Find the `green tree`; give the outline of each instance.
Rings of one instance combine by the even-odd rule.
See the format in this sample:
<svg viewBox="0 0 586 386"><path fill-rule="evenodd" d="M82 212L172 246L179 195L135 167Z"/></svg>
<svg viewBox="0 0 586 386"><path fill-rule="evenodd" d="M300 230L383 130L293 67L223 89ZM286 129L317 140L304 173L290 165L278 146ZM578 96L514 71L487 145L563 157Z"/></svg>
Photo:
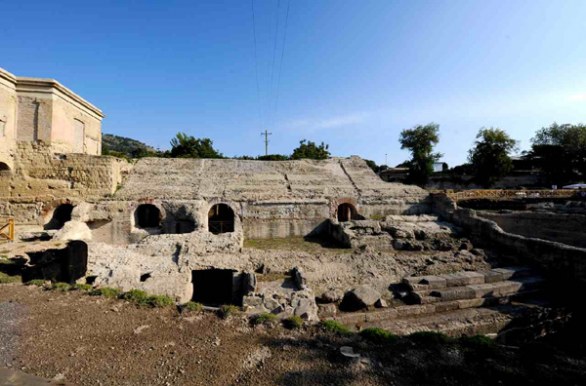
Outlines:
<svg viewBox="0 0 586 386"><path fill-rule="evenodd" d="M488 187L494 184L495 181L509 173L513 167L510 153L516 149L517 141L511 138L504 130L497 128L481 128L477 134L474 146L469 152L469 161L471 164L475 180L484 187Z"/></svg>
<svg viewBox="0 0 586 386"><path fill-rule="evenodd" d="M190 136L184 133L177 133L176 137L171 140L171 144L172 148L169 155L174 158L224 158L223 155L213 148L213 142L208 138L201 138L201 139Z"/></svg>
<svg viewBox="0 0 586 386"><path fill-rule="evenodd" d="M538 131L532 141L532 148L527 157L529 159L534 161L540 169L546 181L550 184L564 185L570 183L582 181L586 178L586 125L582 124L565 124L559 125L553 122L553 124Z"/></svg>
<svg viewBox="0 0 586 386"><path fill-rule="evenodd" d="M325 159L330 158L329 145L322 143L318 146L314 142L303 139L300 142L300 146L293 150L293 152L290 158L294 160L305 159L312 159L321 160Z"/></svg>
<svg viewBox="0 0 586 386"><path fill-rule="evenodd" d="M430 176L433 172L433 163L443 156L439 153L433 153L433 148L439 141L439 125L434 123L430 123L426 125L418 125L410 129L406 129L401 132L400 141L402 149L408 149L413 156L409 162L409 176L408 181L416 184L422 186L426 184Z"/></svg>
<svg viewBox="0 0 586 386"><path fill-rule="evenodd" d="M289 156L278 154L271 154L267 155L258 156L257 159L257 160L268 161L285 161L290 159Z"/></svg>

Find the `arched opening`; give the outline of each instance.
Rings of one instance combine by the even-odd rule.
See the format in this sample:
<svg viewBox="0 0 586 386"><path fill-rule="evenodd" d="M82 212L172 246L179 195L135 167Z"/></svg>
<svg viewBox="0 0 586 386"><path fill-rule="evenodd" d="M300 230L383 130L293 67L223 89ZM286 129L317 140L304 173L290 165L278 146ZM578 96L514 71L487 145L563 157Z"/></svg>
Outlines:
<svg viewBox="0 0 586 386"><path fill-rule="evenodd" d="M161 213L159 209L155 205L149 204L143 204L138 206L135 212L135 226L138 228L156 228L160 226L161 220Z"/></svg>
<svg viewBox="0 0 586 386"><path fill-rule="evenodd" d="M4 162L0 162L0 177L5 176L10 176L11 172L11 170L9 166L5 163Z"/></svg>
<svg viewBox="0 0 586 386"><path fill-rule="evenodd" d="M65 223L71 220L71 216L74 206L68 203L64 203L56 207L50 220L44 227L45 230L57 229L61 229Z"/></svg>
<svg viewBox="0 0 586 386"><path fill-rule="evenodd" d="M347 203L343 203L338 206L337 213L337 218L339 222L344 222L352 220L356 220L359 219L358 213L356 209L352 204Z"/></svg>
<svg viewBox="0 0 586 386"><path fill-rule="evenodd" d="M208 229L211 233L216 234L226 233L234 231L234 223L235 215L232 209L228 205L224 204L215 204L210 210L208 214Z"/></svg>

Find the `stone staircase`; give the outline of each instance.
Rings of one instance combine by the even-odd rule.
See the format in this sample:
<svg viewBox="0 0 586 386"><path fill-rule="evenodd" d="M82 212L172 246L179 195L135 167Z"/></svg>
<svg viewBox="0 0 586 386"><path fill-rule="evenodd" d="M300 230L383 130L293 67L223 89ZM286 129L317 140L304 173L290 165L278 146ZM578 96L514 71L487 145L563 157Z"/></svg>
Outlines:
<svg viewBox="0 0 586 386"><path fill-rule="evenodd" d="M451 336L482 334L498 334L504 337L514 331L520 335L540 335L566 319L568 315L564 310L551 305L544 295L545 280L526 267L509 267L480 272L461 272L441 275L409 277L402 280L407 292L403 298L408 304L365 312L341 313L334 318L344 324L359 329L370 327L380 327L397 334L407 334L419 331L439 331Z"/></svg>

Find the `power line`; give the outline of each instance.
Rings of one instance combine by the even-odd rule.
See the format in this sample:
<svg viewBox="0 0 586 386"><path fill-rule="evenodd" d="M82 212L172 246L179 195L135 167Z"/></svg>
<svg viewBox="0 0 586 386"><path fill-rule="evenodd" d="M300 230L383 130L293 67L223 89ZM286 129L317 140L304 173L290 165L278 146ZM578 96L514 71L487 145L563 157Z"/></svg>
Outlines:
<svg viewBox="0 0 586 386"><path fill-rule="evenodd" d="M260 94L259 78L258 73L258 58L257 49L256 28L255 15L254 4L254 0L251 0L252 17L253 27L254 50L255 68L256 87L257 91L257 99L259 119L259 125L262 125L262 106Z"/></svg>
<svg viewBox="0 0 586 386"><path fill-rule="evenodd" d="M283 60L284 56L287 33L288 20L289 16L290 4L291 0L288 0L287 7L285 22L284 27L284 31L282 47L281 55L278 74L277 81L275 101L274 112L276 118L278 111L278 107L280 87L280 81L282 70Z"/></svg>
<svg viewBox="0 0 586 386"><path fill-rule="evenodd" d="M274 98L274 93L273 84L275 64L277 48L278 35L279 31L279 22L280 18L279 16L280 4L280 0L278 0L277 4L276 19L276 25L275 29L273 49L272 60L270 75L269 95Z"/></svg>

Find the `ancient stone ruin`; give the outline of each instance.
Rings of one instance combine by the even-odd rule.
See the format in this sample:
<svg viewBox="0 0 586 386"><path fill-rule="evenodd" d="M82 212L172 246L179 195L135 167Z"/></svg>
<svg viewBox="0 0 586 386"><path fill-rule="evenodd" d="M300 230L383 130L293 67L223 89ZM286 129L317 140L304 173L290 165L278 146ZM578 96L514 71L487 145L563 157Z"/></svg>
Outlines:
<svg viewBox="0 0 586 386"><path fill-rule="evenodd" d="M24 277L80 283L172 296L179 304L193 300L211 306L230 304L241 306L250 313L272 312L280 317L298 315L310 322L333 318L357 329L377 325L399 333L435 329L451 334L494 333L511 340L520 335L542 334L569 316L549 295L549 284L562 279L567 287L584 285L586 250L580 237L566 232L560 240L555 233L526 231L524 224L567 215L581 225L584 214L563 212L571 206L583 208L583 203L567 198L550 207L541 203L540 211L518 213L471 209L444 194L431 194L415 186L384 182L359 158L333 158L322 161L251 161L247 160L143 158L132 162L100 154L101 111L55 81L16 77L0 69L0 218L15 218L18 241L2 245L3 254L21 263ZM254 248L265 240L280 240L280 248ZM293 240L316 248L298 249L287 246Z"/></svg>

